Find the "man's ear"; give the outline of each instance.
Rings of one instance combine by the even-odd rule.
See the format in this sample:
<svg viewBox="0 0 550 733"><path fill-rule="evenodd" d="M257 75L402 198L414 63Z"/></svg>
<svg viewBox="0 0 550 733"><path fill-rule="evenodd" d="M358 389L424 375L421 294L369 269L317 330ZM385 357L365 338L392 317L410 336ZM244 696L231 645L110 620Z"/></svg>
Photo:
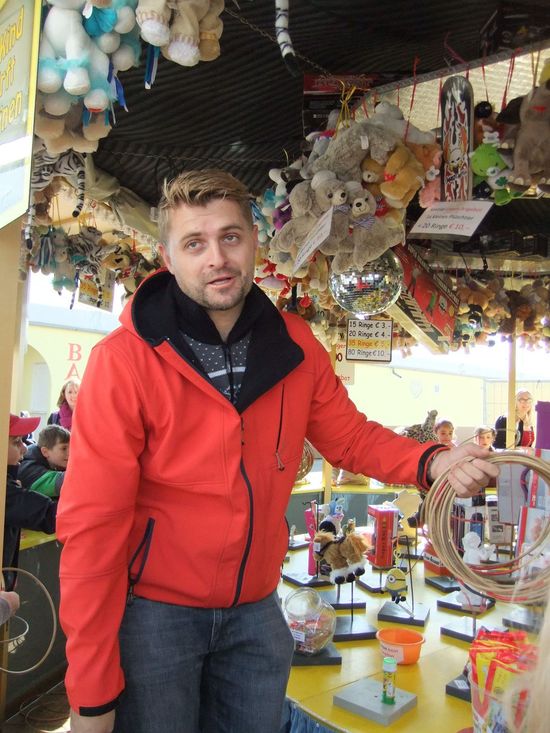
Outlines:
<svg viewBox="0 0 550 733"><path fill-rule="evenodd" d="M169 248L166 244L162 243L158 243L158 250L165 265L168 270L173 273L170 255Z"/></svg>
<svg viewBox="0 0 550 733"><path fill-rule="evenodd" d="M40 448L41 454L44 456L42 457L48 458L49 456L49 450L47 447L43 446L41 446Z"/></svg>

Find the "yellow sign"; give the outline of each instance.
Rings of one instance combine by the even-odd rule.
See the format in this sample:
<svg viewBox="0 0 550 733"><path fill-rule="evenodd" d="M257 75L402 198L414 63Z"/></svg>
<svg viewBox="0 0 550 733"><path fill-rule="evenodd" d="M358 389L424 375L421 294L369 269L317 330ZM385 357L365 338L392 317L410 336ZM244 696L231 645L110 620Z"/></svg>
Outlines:
<svg viewBox="0 0 550 733"><path fill-rule="evenodd" d="M28 207L32 159L33 130L40 26L41 0L0 0L0 229L22 215Z"/></svg>

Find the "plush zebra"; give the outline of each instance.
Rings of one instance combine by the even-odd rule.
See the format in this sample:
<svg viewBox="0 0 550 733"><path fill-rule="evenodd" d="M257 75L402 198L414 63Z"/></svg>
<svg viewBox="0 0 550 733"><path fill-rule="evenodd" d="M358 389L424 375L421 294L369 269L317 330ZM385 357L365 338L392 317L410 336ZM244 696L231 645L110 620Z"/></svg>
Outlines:
<svg viewBox="0 0 550 733"><path fill-rule="evenodd" d="M301 74L292 42L288 29L289 25L289 0L275 0L275 12L276 10L275 25L276 37L284 62L292 76L300 76Z"/></svg>
<svg viewBox="0 0 550 733"><path fill-rule="evenodd" d="M35 191L41 191L47 187L55 177L63 177L76 189L77 203L72 213L72 217L78 217L83 210L85 191L85 160L84 155L73 150L67 151L58 155L51 155L45 148L34 152L31 179L31 201L24 233L25 242L28 249L32 249L33 244L32 235L32 228L36 212L33 197Z"/></svg>

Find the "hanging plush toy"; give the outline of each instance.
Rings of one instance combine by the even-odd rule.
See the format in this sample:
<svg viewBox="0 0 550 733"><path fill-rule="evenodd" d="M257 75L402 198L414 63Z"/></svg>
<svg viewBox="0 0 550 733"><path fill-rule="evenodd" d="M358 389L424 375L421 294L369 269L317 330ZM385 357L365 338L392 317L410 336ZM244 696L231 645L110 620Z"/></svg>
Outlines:
<svg viewBox="0 0 550 733"><path fill-rule="evenodd" d="M543 193L550 193L550 79L536 87L529 94L524 97L519 111L520 125L517 131L513 156L513 169L508 178L510 188L515 191L526 191L535 180Z"/></svg>
<svg viewBox="0 0 550 733"><path fill-rule="evenodd" d="M141 37L153 46L160 47L167 58L183 66L194 66L200 61L213 61L220 55L219 40L223 30L223 24L219 16L224 8L224 0L177 0L173 3L168 0L140 0L136 10L136 19L141 29Z"/></svg>
<svg viewBox="0 0 550 733"><path fill-rule="evenodd" d="M403 429L400 434L416 440L421 443L432 441L438 442L434 430L435 420L438 414L437 410L429 410L426 418L422 424L415 424Z"/></svg>
<svg viewBox="0 0 550 733"><path fill-rule="evenodd" d="M86 0L51 0L41 36L37 85L41 92L49 94L57 92L62 87L73 97L83 98L84 106L92 112L104 111L116 97L108 80L109 74L109 58L92 40L84 28L82 12Z"/></svg>

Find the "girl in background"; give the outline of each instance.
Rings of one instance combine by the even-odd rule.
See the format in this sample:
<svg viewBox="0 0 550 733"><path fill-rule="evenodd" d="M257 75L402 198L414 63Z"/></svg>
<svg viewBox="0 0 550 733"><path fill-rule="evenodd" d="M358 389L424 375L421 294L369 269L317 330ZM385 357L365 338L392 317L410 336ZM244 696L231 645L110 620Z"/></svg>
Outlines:
<svg viewBox="0 0 550 733"><path fill-rule="evenodd" d="M533 406L533 399L531 393L526 390L519 390L516 394L516 427L514 443L511 446L512 439L507 437L507 418L505 414L498 417L495 424L496 436L494 443L495 448L503 449L507 447L529 447L533 445L535 440L533 423L534 421L532 408Z"/></svg>
<svg viewBox="0 0 550 733"><path fill-rule="evenodd" d="M434 426L434 431L439 443L448 446L455 446L456 444L453 439L454 437L454 424L449 420L443 419L436 422Z"/></svg>
<svg viewBox="0 0 550 733"><path fill-rule="evenodd" d="M57 403L59 409L51 413L46 424L53 424L60 425L68 430L71 430L73 413L76 402L80 384L79 380L73 379L69 379L62 386Z"/></svg>

